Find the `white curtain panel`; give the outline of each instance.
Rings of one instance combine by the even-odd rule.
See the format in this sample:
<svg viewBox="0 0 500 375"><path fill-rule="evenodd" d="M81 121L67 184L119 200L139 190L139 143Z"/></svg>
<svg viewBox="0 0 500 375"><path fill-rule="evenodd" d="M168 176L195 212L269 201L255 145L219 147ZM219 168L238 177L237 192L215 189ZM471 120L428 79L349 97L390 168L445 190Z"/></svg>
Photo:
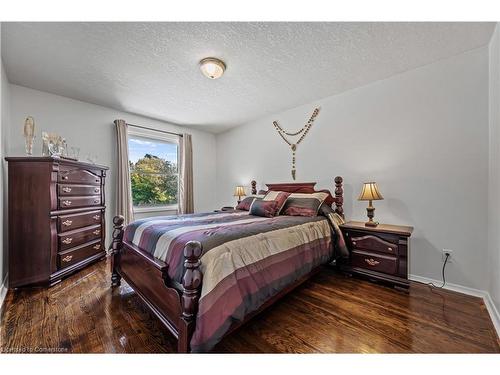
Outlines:
<svg viewBox="0 0 500 375"><path fill-rule="evenodd" d="M118 165L117 174L117 191L116 195L117 199L116 206L118 215L122 215L125 219L125 225L133 221L133 208L129 165L128 146L128 126L124 120L115 120L114 122L116 126L117 134Z"/></svg>
<svg viewBox="0 0 500 375"><path fill-rule="evenodd" d="M194 213L193 183L193 167L192 144L192 135L184 133L180 140L180 159L179 182L179 212L182 214Z"/></svg>

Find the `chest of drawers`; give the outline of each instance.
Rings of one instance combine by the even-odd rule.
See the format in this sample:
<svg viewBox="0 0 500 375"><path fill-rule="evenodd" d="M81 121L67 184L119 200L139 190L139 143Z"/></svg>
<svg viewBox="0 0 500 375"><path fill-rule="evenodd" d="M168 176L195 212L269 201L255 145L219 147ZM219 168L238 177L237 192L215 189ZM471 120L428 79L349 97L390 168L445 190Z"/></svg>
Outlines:
<svg viewBox="0 0 500 375"><path fill-rule="evenodd" d="M350 258L348 264L344 264L342 268L351 273L367 277L372 280L388 282L396 286L407 288L409 285L408 277L409 241L413 228L406 226L386 225L382 224L375 227L367 227L361 222L357 222L351 221L340 226L350 253Z"/></svg>
<svg viewBox="0 0 500 375"><path fill-rule="evenodd" d="M38 285L53 285L66 276L105 256L105 197L104 190L107 167L50 157L7 157L8 165L8 193L9 273L9 284L11 288Z"/></svg>

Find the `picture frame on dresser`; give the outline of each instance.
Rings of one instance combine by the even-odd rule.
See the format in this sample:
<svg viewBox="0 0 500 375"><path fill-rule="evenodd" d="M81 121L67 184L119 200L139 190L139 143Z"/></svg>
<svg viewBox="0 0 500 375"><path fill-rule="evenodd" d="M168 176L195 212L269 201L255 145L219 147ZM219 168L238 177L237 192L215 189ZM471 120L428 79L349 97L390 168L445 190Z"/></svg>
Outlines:
<svg viewBox="0 0 500 375"><path fill-rule="evenodd" d="M54 157L5 157L8 164L8 201L9 285L11 289L28 286L51 286L93 262L105 257L105 177L109 167Z"/></svg>

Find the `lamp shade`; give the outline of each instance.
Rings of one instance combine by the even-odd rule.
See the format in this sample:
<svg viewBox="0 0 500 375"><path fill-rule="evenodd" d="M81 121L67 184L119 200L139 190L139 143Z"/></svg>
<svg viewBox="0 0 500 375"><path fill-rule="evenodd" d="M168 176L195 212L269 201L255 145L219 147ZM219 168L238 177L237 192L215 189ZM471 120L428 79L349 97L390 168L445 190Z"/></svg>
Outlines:
<svg viewBox="0 0 500 375"><path fill-rule="evenodd" d="M234 194L234 196L242 197L240 196L246 196L245 191L243 186L236 186Z"/></svg>
<svg viewBox="0 0 500 375"><path fill-rule="evenodd" d="M378 189L376 182L364 182L362 190L358 198L358 200L382 200L383 198Z"/></svg>

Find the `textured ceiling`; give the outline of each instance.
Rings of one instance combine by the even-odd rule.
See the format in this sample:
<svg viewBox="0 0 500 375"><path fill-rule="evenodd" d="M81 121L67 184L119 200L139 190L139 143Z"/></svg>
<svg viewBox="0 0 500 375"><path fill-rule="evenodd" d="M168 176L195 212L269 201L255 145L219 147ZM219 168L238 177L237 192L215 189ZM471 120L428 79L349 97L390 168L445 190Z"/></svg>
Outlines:
<svg viewBox="0 0 500 375"><path fill-rule="evenodd" d="M216 133L264 116L335 94L487 44L494 28L494 23L2 23L2 55L9 82L16 84L175 123L199 127ZM209 80L202 75L198 67L199 60L211 56L221 58L227 65L226 73L220 80Z"/></svg>

